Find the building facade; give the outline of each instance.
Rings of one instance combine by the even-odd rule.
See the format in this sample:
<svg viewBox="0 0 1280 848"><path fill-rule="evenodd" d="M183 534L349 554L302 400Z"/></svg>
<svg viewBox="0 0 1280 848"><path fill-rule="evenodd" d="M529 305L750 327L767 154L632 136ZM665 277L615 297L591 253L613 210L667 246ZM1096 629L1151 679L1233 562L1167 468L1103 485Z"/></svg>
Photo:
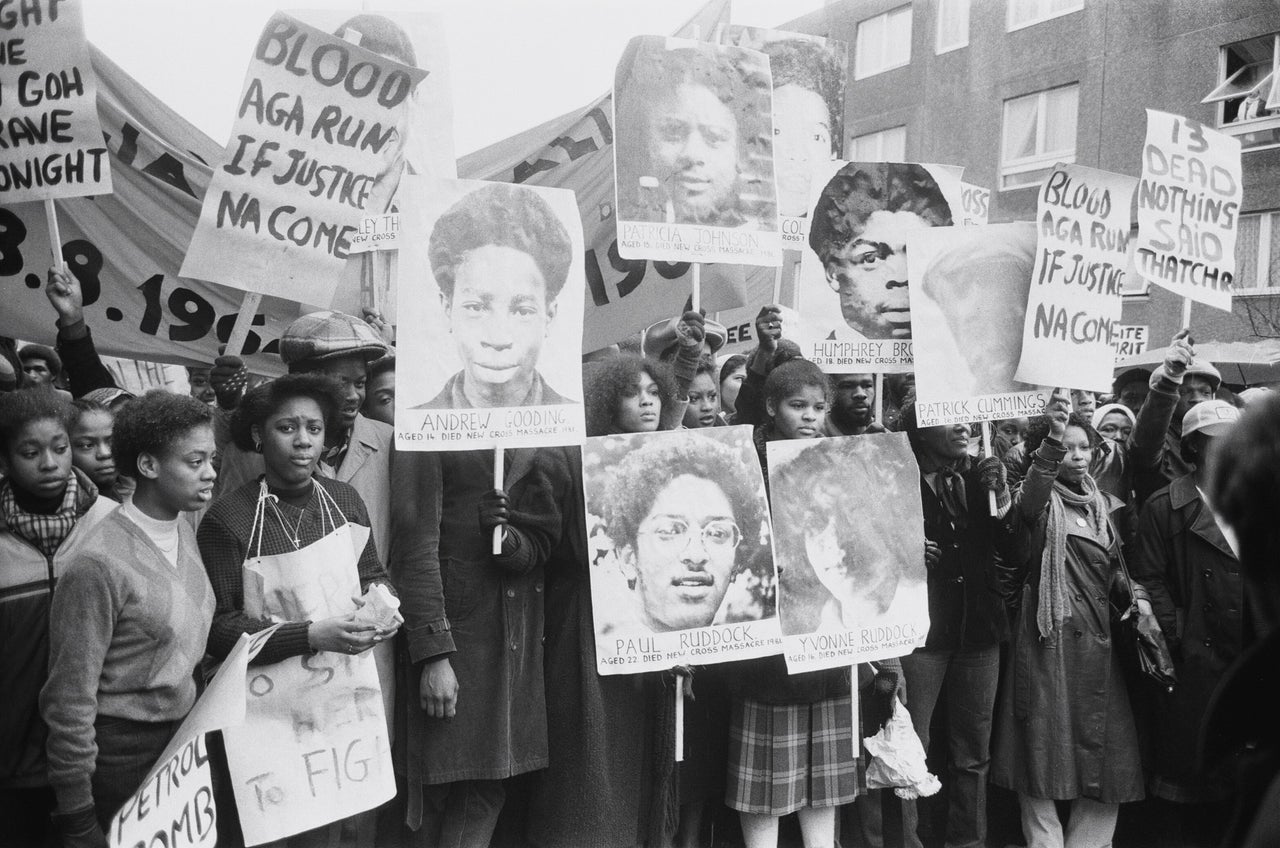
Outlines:
<svg viewBox="0 0 1280 848"><path fill-rule="evenodd" d="M913 0L833 0L822 9L782 27L845 41L852 51L845 121L845 157L964 165L966 181L992 189L990 222L1034 220L1039 182L1058 160L1139 176L1148 108L1180 114L1240 137L1243 147L1243 208L1239 224L1237 291L1231 313L1196 304L1191 322L1197 341L1262 341L1280 351L1280 49L1280 5L1271 0ZM1181 299L1132 275L1123 310L1123 323L1149 326L1150 345L1162 347L1180 324Z"/></svg>

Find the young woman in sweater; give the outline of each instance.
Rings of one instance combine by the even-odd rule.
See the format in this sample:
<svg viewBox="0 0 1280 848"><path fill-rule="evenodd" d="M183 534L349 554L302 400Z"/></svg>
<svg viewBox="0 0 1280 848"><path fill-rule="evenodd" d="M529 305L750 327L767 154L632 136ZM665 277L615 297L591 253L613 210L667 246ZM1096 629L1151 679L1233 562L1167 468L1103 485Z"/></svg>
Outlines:
<svg viewBox="0 0 1280 848"><path fill-rule="evenodd" d="M139 786L196 700L195 670L202 657L215 604L190 525L179 520L180 513L202 508L212 497L214 449L211 408L191 398L155 390L125 407L114 424L114 451L138 483L132 499L98 524L70 563L55 592L50 619L51 642L49 679L41 693L41 711L49 727L48 761L66 845L104 845L110 819Z"/></svg>

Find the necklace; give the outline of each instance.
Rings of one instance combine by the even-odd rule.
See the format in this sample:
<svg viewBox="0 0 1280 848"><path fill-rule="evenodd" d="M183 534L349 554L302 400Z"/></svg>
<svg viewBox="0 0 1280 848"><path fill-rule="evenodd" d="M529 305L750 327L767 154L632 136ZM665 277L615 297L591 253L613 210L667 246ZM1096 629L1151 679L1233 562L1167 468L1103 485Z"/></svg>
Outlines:
<svg viewBox="0 0 1280 848"><path fill-rule="evenodd" d="M297 520L291 529L278 503L278 498L274 495L269 495L273 510L279 522L287 537L297 550L301 548L300 535L300 529L306 515L306 507L301 508Z"/></svg>

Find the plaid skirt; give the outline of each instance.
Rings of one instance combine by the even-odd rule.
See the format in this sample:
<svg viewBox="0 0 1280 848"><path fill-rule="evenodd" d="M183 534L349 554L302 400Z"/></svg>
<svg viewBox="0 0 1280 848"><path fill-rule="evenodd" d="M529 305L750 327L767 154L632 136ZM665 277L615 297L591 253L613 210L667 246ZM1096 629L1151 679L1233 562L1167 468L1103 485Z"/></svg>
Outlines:
<svg viewBox="0 0 1280 848"><path fill-rule="evenodd" d="M777 816L786 815L806 807L828 807L846 804L865 791L865 770L861 757L854 752L852 735L851 696L847 695L809 703L777 705L746 699L734 699L731 723L726 805L741 812Z"/></svg>

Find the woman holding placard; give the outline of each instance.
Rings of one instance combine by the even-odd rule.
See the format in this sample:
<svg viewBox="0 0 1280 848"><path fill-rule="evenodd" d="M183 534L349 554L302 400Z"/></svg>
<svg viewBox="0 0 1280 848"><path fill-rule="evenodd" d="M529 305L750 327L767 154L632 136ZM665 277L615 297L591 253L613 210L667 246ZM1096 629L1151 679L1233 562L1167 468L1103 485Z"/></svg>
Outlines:
<svg viewBox="0 0 1280 848"><path fill-rule="evenodd" d="M1062 394L1054 394L1046 418L1035 422L1027 442L1033 460L1010 514L1017 550L1005 563L1002 576L1017 613L995 735L992 782L1019 793L1023 827L1030 848L1064 845L1064 834L1054 803L1059 800L1072 801L1065 843L1073 848L1110 845L1120 804L1144 798L1136 725L1114 642L1108 597L1114 588L1127 596L1120 577L1119 538L1110 514L1124 504L1101 491L1087 470L1100 439L1086 418L1068 413L1069 403ZM1143 614L1151 613L1144 589L1135 583L1131 589Z"/></svg>
<svg viewBox="0 0 1280 848"><path fill-rule="evenodd" d="M114 447L122 465L138 483L132 498L95 527L59 582L50 613L50 672L41 696L41 710L48 727L49 776L57 795L65 845L91 845L108 830L111 818L141 784L196 701L195 671L202 660L215 602L192 531L180 514L203 508L211 498L215 478L212 409L192 398L154 390L124 407L114 423Z"/></svg>

